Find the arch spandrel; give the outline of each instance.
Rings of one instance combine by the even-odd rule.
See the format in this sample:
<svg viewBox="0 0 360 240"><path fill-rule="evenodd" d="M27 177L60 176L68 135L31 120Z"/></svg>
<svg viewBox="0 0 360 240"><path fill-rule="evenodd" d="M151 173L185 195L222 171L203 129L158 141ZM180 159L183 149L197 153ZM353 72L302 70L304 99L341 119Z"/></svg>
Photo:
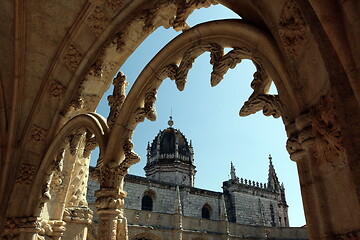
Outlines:
<svg viewBox="0 0 360 240"><path fill-rule="evenodd" d="M119 116L112 130L106 155L106 159L111 160L122 159L122 150L114 146L123 138L131 138L132 133L138 123L143 121L145 117L154 120L153 118L149 118L148 115L156 116L156 111L154 105L156 98L156 92L163 80L167 77L174 79L177 84L181 91L185 82L182 73L188 71L191 67L193 59L208 50L213 53L214 47L207 45L212 44L222 47L231 47L239 49L238 57L253 60L258 67L267 73L269 83L273 79L278 87L279 95L288 103L293 104L290 109L294 112L284 112L283 116L297 115L295 104L294 96L288 83L288 73L283 65L283 60L277 48L271 38L259 30L239 20L222 20L201 24L191 29L180 35L164 47L149 63L140 74L130 91L120 111ZM181 79L180 88L176 78L180 76ZM267 93L267 86L263 86L264 95ZM184 59L187 61L184 68L181 67ZM194 52L189 53L189 49L195 48ZM228 67L226 67L222 74L226 73ZM194 56L187 56L186 54L194 54ZM221 62L221 55L217 62Z"/></svg>

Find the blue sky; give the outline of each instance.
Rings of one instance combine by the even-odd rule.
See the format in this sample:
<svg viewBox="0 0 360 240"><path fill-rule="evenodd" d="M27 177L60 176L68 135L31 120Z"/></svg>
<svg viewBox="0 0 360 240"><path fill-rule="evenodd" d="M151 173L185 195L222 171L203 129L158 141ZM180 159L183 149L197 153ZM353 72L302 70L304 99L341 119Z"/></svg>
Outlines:
<svg viewBox="0 0 360 240"><path fill-rule="evenodd" d="M198 57L189 73L184 91L179 92L174 82L169 79L164 80L157 95L156 107L159 119L155 122L146 121L138 125L133 135L134 151L141 156L141 162L131 167L129 173L144 176L143 168L146 163L146 151L147 143L152 141L159 131L167 127L167 122L172 111L174 123L173 127L181 130L187 138L193 142L196 170L195 187L216 191L221 191L222 182L229 179L230 167L230 161L234 163L238 177L266 183L267 181L269 160L268 155L272 155L275 168L280 182L284 182L289 210L290 226L301 226L305 224L296 164L290 160L285 147L287 138L282 120L264 116L261 112L247 117L239 117L239 111L242 105L248 98L252 92L250 85L255 68L251 61L243 60L235 69L229 70L220 84L212 89L210 85L210 75L212 68L209 62L210 58L208 52ZM129 90L141 71L156 53L172 39L180 34L172 29L159 28L147 38L121 68L129 82ZM234 13L222 6L218 5L205 9L197 10L189 17L187 22L191 26L204 22L217 19L240 18ZM105 117L108 116L109 108L107 104L107 96L112 93L112 87L104 96L96 111ZM92 156L91 164L95 165L96 157ZM272 86L270 93L276 93L276 88Z"/></svg>

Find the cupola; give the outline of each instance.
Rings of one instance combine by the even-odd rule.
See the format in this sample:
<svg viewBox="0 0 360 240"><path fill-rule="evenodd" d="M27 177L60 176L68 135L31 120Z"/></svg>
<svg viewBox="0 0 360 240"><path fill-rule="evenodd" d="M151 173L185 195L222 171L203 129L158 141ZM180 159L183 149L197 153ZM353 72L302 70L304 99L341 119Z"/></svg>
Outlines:
<svg viewBox="0 0 360 240"><path fill-rule="evenodd" d="M177 184L178 185L185 185L194 186L194 179L195 171L192 142L189 142L180 130L173 128L174 122L171 115L168 123L169 127L159 132L151 144L148 144L147 153L147 163L144 169L148 178Z"/></svg>

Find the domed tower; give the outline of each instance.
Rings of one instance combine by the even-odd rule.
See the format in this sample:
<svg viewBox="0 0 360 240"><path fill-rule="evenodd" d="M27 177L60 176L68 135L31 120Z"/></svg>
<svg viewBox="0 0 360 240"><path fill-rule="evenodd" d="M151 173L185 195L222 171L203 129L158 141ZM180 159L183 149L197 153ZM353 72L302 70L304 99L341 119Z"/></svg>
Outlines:
<svg viewBox="0 0 360 240"><path fill-rule="evenodd" d="M188 143L187 139L181 131L172 127L174 123L171 116L168 122L169 127L162 131L160 131L151 144L148 144L147 153L147 163L144 169L146 173L146 177L156 180L172 183L179 185L187 185L193 187L194 185L194 177L196 172L194 162L192 142Z"/></svg>

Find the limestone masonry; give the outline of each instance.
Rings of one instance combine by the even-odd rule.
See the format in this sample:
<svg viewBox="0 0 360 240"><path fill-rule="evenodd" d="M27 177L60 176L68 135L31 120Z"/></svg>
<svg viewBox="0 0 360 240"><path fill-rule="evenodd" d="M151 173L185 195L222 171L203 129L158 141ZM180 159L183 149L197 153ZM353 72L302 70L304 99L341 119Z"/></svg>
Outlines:
<svg viewBox="0 0 360 240"><path fill-rule="evenodd" d="M128 174L125 178L124 189L127 193L125 200L125 214L127 218L129 235L130 239L171 239L174 234L181 234L184 239L193 239L189 237L200 235L205 239L225 239L230 236L234 239L244 239L245 234L253 238L269 236L273 239L306 239L306 228L289 228L288 207L286 202L284 185L280 185L273 165L271 156L269 156L269 170L267 183L261 183L237 177L233 164L231 163L230 172L231 178L223 183L223 192L215 192L194 187L195 168L194 161L194 152L191 141L189 142L182 132L172 127L174 123L171 116L167 128L159 132L147 149L147 163L145 167L146 177L142 177ZM99 189L99 184L89 177L87 199L90 207L95 211L95 191ZM94 172L94 168L90 168L90 175ZM96 227L97 219L95 214L94 224Z"/></svg>

